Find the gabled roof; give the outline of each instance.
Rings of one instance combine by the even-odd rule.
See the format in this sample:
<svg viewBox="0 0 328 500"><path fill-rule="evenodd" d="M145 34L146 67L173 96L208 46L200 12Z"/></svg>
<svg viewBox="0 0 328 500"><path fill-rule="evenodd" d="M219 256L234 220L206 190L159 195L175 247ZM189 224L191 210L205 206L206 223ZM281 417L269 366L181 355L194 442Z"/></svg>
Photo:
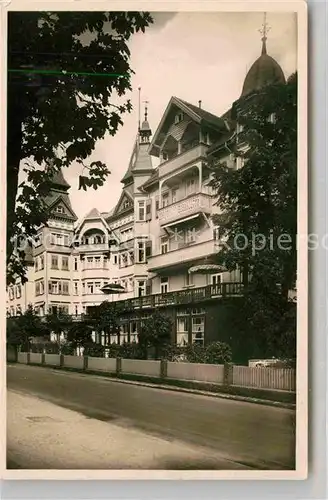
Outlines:
<svg viewBox="0 0 328 500"><path fill-rule="evenodd" d="M49 208L50 212L59 202L62 202L68 210L69 214L56 214L56 217L73 219L71 220L76 221L78 218L73 209L69 198L68 193L61 191L51 190L45 198L45 202Z"/></svg>
<svg viewBox="0 0 328 500"><path fill-rule="evenodd" d="M92 208L90 212L86 213L88 214L82 218L77 226L75 230L77 234L78 233L83 225L86 221L95 220L99 219L100 220L101 220L105 227L109 230L109 228L104 216L104 214L100 213L97 208Z"/></svg>
<svg viewBox="0 0 328 500"><path fill-rule="evenodd" d="M220 131L224 131L227 130L226 121L220 117L213 114L203 109L177 97L173 96L170 100L154 135L149 149L150 155L158 155L158 143L161 136L165 135L169 127L170 115L173 107L176 107L185 113L196 123L210 127Z"/></svg>
<svg viewBox="0 0 328 500"><path fill-rule="evenodd" d="M101 218L101 214L100 213L97 209L98 208L93 208L84 218L84 220L92 220L96 219Z"/></svg>
<svg viewBox="0 0 328 500"><path fill-rule="evenodd" d="M125 198L126 198L133 203L132 204L131 208L129 208L130 211L133 206L134 206L133 202L133 198L131 194L128 191L124 190L123 190L118 201L116 205L108 217L111 217L117 215L124 199Z"/></svg>

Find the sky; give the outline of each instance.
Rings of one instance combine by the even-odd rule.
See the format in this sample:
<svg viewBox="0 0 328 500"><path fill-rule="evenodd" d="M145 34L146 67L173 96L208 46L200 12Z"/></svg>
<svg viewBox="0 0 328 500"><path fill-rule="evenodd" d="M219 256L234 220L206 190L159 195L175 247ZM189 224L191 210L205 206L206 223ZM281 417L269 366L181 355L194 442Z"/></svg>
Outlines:
<svg viewBox="0 0 328 500"><path fill-rule="evenodd" d="M82 167L74 164L62 173L71 185L70 196L73 208L80 219L94 207L103 212L107 212L114 207L121 193L122 187L121 180L127 168L136 136L138 124L138 86L141 86L141 101L148 100L148 117L151 128L154 134L169 101L173 95L197 105L202 100L202 108L217 115L223 114L240 95L247 71L261 53L261 35L259 31L263 22L263 13L245 12L239 13L201 12L189 12L169 13L153 13L154 23L143 33L134 34L128 43L131 53L130 64L135 73L131 81L133 90L122 99L131 98L134 110L129 114L123 115L124 124L114 137L107 136L97 143L95 150L89 160L103 160L111 172L104 185L96 191L91 188L86 191L78 191L78 176ZM267 13L267 22L270 27L267 37L267 53L279 62L287 79L297 68L297 22L295 13ZM156 158L153 165L157 165Z"/></svg>

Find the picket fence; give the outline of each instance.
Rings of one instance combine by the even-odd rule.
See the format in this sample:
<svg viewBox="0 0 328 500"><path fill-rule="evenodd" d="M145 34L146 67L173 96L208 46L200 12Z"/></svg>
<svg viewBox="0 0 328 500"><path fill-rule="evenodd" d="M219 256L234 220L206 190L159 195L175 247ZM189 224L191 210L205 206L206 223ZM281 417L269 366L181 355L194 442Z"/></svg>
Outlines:
<svg viewBox="0 0 328 500"><path fill-rule="evenodd" d="M249 388L277 390L295 392L296 388L296 374L294 369L238 366L230 364L220 365L174 362L147 360L137 360L116 358L103 358L76 356L68 356L53 354L46 354L19 352L17 356L17 362L25 364L38 364L53 367L60 367L104 373L126 374L159 378L209 383L230 386L230 385Z"/></svg>

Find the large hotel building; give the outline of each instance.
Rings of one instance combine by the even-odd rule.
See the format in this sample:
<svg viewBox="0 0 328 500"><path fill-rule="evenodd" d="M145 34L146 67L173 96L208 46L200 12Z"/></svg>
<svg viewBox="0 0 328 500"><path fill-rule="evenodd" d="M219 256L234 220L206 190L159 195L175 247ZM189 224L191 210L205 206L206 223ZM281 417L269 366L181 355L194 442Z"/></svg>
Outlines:
<svg viewBox="0 0 328 500"><path fill-rule="evenodd" d="M222 116L217 116L202 109L200 101L197 106L177 97L172 97L155 132L151 130L146 110L144 120L139 128L131 159L122 180L122 193L115 207L103 214L94 208L78 223L69 198L69 186L61 172L54 178L50 195L46 198L52 214L46 227L41 227L28 257L28 282L23 286L18 283L8 289L7 314L13 316L23 312L31 303L40 315L62 311L78 317L88 311L88 307L99 305L103 300L123 301L126 306L122 319L120 341L137 340L138 324L141 319L159 307L172 317L174 326L171 339L179 344L196 341L205 342L226 337L224 309L227 300L239 300L241 277L238 271L230 273L222 269L211 274L189 273L190 267L205 264L215 264L219 249L218 228L213 225L212 216L219 210L215 204L215 194L209 184L210 174L206 160L214 157L226 162L233 169L242 167L241 158L234 156L233 151L238 143L238 116L233 113L236 103ZM241 97L270 83L286 81L283 72L277 62L266 53L265 39L263 39L262 53L250 68L243 84ZM123 291L109 296L103 293L102 287L113 283L121 285ZM153 169L152 157L159 159L159 165Z"/></svg>

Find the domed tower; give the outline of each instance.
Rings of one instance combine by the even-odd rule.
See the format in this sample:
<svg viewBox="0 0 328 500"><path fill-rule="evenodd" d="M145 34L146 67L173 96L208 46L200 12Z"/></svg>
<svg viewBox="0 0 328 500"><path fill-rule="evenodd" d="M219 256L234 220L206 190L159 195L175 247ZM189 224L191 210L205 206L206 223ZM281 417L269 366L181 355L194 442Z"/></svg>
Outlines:
<svg viewBox="0 0 328 500"><path fill-rule="evenodd" d="M267 40L267 35L269 28L266 22L266 14L264 14L264 21L261 29L259 30L262 35L262 51L260 56L253 64L249 70L244 81L241 97L243 97L268 85L276 83L285 83L285 77L281 67L272 57L267 54L266 42Z"/></svg>

